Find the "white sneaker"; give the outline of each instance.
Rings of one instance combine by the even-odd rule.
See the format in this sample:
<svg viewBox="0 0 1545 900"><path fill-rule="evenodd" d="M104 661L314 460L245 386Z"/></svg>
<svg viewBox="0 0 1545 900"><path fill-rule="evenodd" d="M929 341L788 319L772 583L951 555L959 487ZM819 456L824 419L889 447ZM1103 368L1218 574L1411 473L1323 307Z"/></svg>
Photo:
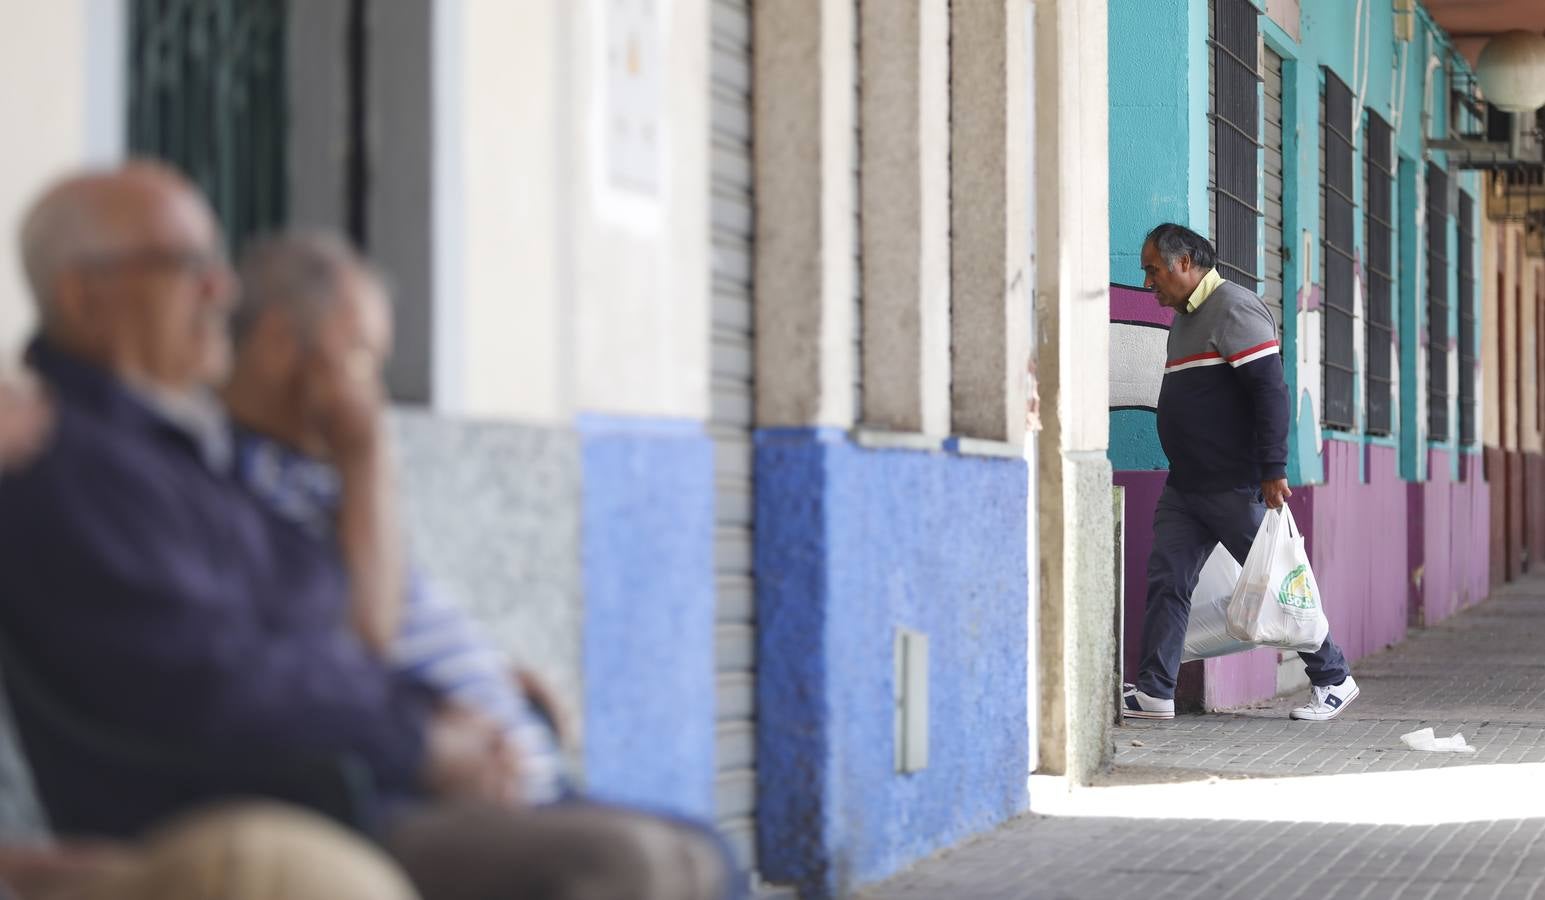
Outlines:
<svg viewBox="0 0 1545 900"><path fill-rule="evenodd" d="M1174 699L1156 698L1138 690L1131 684L1123 684L1123 717L1151 719L1174 719Z"/></svg>
<svg viewBox="0 0 1545 900"><path fill-rule="evenodd" d="M1308 704L1293 709L1289 715L1293 719L1315 721L1326 721L1336 717L1359 696L1360 691L1353 677L1349 675L1339 684L1330 686L1312 686Z"/></svg>

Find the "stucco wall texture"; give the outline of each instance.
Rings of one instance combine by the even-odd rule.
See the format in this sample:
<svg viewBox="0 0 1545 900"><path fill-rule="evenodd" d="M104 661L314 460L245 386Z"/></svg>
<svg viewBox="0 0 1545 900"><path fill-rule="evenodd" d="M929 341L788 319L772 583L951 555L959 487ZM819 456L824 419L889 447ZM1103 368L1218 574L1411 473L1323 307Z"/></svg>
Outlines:
<svg viewBox="0 0 1545 900"><path fill-rule="evenodd" d="M437 588L468 609L497 648L519 664L541 673L569 709L582 708L581 638L583 619L579 579L579 440L571 429L454 418L399 408L392 417L403 517L413 559Z"/></svg>
<svg viewBox="0 0 1545 900"><path fill-rule="evenodd" d="M841 432L825 429L774 429L757 435L757 580L760 618L759 733L761 865L769 881L797 883L805 897L833 897L1020 813L1027 807L1027 624L1026 467L1021 460L968 457L942 453L858 448ZM929 636L929 765L918 773L898 774L894 764L894 633L899 626L920 631Z"/></svg>
<svg viewBox="0 0 1545 900"><path fill-rule="evenodd" d="M713 445L699 422L586 416L579 419L583 479L581 555L584 596L585 763L588 789L597 797L708 817L712 813L714 765L714 510Z"/></svg>

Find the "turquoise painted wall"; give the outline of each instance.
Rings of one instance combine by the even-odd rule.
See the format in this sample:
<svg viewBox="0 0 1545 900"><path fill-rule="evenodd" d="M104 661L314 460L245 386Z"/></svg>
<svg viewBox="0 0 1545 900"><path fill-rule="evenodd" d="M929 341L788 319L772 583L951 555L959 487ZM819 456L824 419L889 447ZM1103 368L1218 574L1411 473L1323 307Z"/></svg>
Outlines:
<svg viewBox="0 0 1545 900"><path fill-rule="evenodd" d="M1165 220L1207 226L1207 131L1206 4L1183 0L1113 0L1109 10L1109 186L1111 207L1110 258L1111 281L1140 286L1143 279L1139 263L1142 239L1149 229ZM1195 149L1200 146L1199 171ZM1199 205L1200 220L1193 219Z"/></svg>

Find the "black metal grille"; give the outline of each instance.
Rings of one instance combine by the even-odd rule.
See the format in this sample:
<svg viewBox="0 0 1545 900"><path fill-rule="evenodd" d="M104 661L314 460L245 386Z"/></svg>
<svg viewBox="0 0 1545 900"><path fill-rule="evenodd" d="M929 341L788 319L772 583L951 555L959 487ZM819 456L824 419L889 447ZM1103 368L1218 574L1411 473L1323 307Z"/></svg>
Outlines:
<svg viewBox="0 0 1545 900"><path fill-rule="evenodd" d="M1393 314L1392 299L1394 174L1390 125L1370 111L1367 116L1367 141L1365 153L1365 228L1367 251L1367 306L1365 316L1367 417L1366 426L1369 433L1388 434L1392 432L1392 366Z"/></svg>
<svg viewBox="0 0 1545 900"><path fill-rule="evenodd" d="M1213 74L1215 93L1212 122L1216 155L1216 171L1213 186L1216 213L1215 238L1220 275L1252 290L1259 290L1258 259L1258 220L1262 214L1257 206L1260 144L1258 139L1259 107L1257 62L1258 56L1258 10L1247 0L1216 0L1213 21Z"/></svg>
<svg viewBox="0 0 1545 900"><path fill-rule="evenodd" d="M1457 243L1458 294L1455 300L1458 307L1458 405L1460 442L1468 446L1476 442L1475 409L1476 404L1475 377L1476 359L1475 318L1474 237L1473 231L1474 201L1468 193L1459 191L1457 207Z"/></svg>
<svg viewBox="0 0 1545 900"><path fill-rule="evenodd" d="M134 154L160 157L178 166L206 193L225 227L228 243L234 248L253 233L282 223L286 210L286 101L285 44L286 0L131 0L128 143Z"/></svg>
<svg viewBox="0 0 1545 900"><path fill-rule="evenodd" d="M1323 326L1324 424L1348 429L1354 427L1354 259L1353 252L1354 214L1353 191L1352 96L1349 88L1326 68L1323 98L1322 200Z"/></svg>
<svg viewBox="0 0 1545 900"><path fill-rule="evenodd" d="M1427 257L1428 307L1427 330L1428 370L1428 430L1430 440L1445 441L1450 436L1448 360L1448 243L1447 239L1448 211L1447 197L1449 180L1446 171L1429 162L1427 170Z"/></svg>

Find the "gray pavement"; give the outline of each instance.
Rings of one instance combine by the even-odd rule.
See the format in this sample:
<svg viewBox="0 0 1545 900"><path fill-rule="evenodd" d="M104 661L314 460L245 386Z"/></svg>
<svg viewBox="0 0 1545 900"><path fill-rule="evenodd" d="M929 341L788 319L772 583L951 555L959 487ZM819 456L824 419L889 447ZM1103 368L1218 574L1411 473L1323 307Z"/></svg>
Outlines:
<svg viewBox="0 0 1545 900"><path fill-rule="evenodd" d="M1245 709L1125 725L1115 730L1115 766L1093 786L1070 790L1056 781L1036 779L1031 788L1032 814L926 861L860 895L866 898L1256 898L1545 898L1545 579L1531 579L1500 589L1491 599L1354 666L1363 694L1337 721L1301 724L1286 717L1303 692ZM1477 752L1467 754L1422 753L1404 748L1399 735L1429 726L1442 736L1460 731Z"/></svg>

